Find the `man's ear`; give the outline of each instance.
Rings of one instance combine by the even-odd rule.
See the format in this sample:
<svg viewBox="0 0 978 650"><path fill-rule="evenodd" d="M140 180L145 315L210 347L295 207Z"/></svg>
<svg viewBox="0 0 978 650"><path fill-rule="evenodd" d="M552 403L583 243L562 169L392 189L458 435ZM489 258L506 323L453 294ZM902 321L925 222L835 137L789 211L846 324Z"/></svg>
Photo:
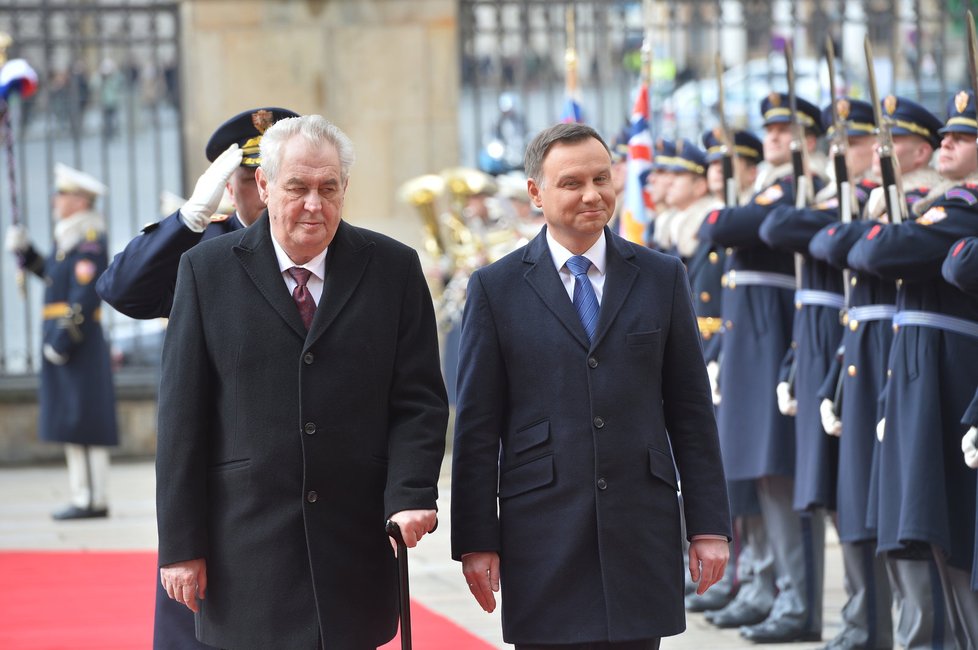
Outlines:
<svg viewBox="0 0 978 650"><path fill-rule="evenodd" d="M527 187L529 195L534 206L538 208L542 208L542 199L540 195L540 189L536 182L532 177L527 180Z"/></svg>
<svg viewBox="0 0 978 650"><path fill-rule="evenodd" d="M268 184L268 179L261 167L257 167L255 173L256 182L258 189L259 197L263 203L267 203L268 192L267 188Z"/></svg>

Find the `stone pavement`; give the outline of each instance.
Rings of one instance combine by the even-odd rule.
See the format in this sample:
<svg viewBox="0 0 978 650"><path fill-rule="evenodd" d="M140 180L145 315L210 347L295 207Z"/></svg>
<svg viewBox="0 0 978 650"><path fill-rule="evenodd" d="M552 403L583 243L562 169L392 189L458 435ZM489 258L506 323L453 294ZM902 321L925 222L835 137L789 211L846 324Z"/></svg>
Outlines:
<svg viewBox="0 0 978 650"><path fill-rule="evenodd" d="M69 522L53 522L48 514L66 502L66 472L63 465L0 469L0 550L155 550L156 532L154 504L155 477L152 461L116 463L112 469L110 489L110 519ZM411 593L413 598L499 648L513 648L502 642L499 613L485 614L470 595L460 572L460 565L450 559L449 519L450 487L447 460L441 477L440 529L410 553ZM711 626L698 614L690 614L685 634L665 639L662 644L663 650L721 650L754 646L741 639L735 630L720 631ZM839 629L841 607L844 601L841 561L837 540L832 535L827 543L824 639L830 639ZM785 649L806 650L821 647L817 642L763 646L772 650Z"/></svg>

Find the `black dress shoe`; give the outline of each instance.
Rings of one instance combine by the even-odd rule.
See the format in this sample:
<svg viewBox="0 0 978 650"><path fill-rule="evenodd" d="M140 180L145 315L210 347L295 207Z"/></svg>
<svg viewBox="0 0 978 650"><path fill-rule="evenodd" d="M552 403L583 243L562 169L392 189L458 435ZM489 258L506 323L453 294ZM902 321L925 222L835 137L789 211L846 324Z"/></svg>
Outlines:
<svg viewBox="0 0 978 650"><path fill-rule="evenodd" d="M99 518L103 518L108 516L108 509L104 507L102 508L83 508L72 505L70 505L62 509L52 513L52 518L59 521L64 520Z"/></svg>
<svg viewBox="0 0 978 650"><path fill-rule="evenodd" d="M813 641L821 641L821 635L819 631L808 631L799 625L780 620L767 620L755 625L745 626L740 629L741 636L748 640L758 644L773 643L783 643Z"/></svg>
<svg viewBox="0 0 978 650"><path fill-rule="evenodd" d="M729 593L715 592L711 590L701 595L695 593L685 597L685 607L688 612L703 612L717 610L724 608L732 601L733 595Z"/></svg>
<svg viewBox="0 0 978 650"><path fill-rule="evenodd" d="M758 609L738 600L735 600L721 610L706 612L705 617L707 621L720 628L733 628L758 624L767 618L769 611Z"/></svg>

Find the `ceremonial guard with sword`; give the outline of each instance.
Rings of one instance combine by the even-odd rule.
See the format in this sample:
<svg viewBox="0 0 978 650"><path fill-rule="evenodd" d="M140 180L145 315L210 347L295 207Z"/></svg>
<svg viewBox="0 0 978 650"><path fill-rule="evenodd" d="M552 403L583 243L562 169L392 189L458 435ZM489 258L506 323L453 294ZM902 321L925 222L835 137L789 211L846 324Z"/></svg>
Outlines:
<svg viewBox="0 0 978 650"><path fill-rule="evenodd" d="M978 127L973 93L963 90L951 97L937 167L945 180L913 205L911 219L898 224L900 204L890 203L889 224L876 224L854 245L847 258L851 268L897 282L895 333L890 353L883 419L877 428L881 443L879 471L878 549L892 554L932 552L940 575L954 639L959 647L974 647L978 638L978 596L969 587L974 558L976 485L975 473L959 461L961 439L967 427L960 423L978 384L978 355L978 301L941 278L941 267L949 249L960 237L976 234L978 195Z"/></svg>
<svg viewBox="0 0 978 650"><path fill-rule="evenodd" d="M870 647L886 647L891 605L895 605L898 616L895 639L900 648L935 648L945 636L946 621L937 572L930 552L920 556L887 553L877 557L878 452L876 424L881 417L879 398L886 380L887 361L893 334L891 321L895 308L895 284L874 275L847 269L847 255L854 244L885 214L884 185L873 190L863 212L865 219L831 223L814 236L809 248L812 256L846 272L846 308L841 352L818 393L823 427L828 434L840 437L836 524L842 548L851 604L842 611L848 627L841 632L846 643L878 644ZM926 194L940 177L928 164L940 141L941 120L915 102L891 95L879 102L881 117L893 146L883 146L874 160L873 177L879 177L882 167L903 170L898 179L908 204ZM848 621L863 621L853 626Z"/></svg>
<svg viewBox="0 0 978 650"><path fill-rule="evenodd" d="M764 157L769 165L755 183L757 191L746 206L724 208L705 219L699 238L718 248L734 248L728 257L725 291L722 300L723 324L721 331L723 358L718 379L724 395L717 414L725 473L728 479L756 481L764 525L774 553L779 593L770 612L744 609L741 620L728 623L744 625L740 632L746 639L763 642L821 639L821 612L811 608L808 592L816 577L812 552L814 540L824 537L824 526L818 526L810 516L797 514L792 507L795 443L790 419L778 412L775 391L782 357L790 342L795 283L791 256L771 249L760 238L759 227L773 208L780 204L794 205L798 180L793 177L791 144L793 118L804 129L803 148L812 153L822 132L819 109L799 97L792 112L788 95L772 93L760 103L765 125ZM814 183L820 189L820 183L805 175L802 184Z"/></svg>

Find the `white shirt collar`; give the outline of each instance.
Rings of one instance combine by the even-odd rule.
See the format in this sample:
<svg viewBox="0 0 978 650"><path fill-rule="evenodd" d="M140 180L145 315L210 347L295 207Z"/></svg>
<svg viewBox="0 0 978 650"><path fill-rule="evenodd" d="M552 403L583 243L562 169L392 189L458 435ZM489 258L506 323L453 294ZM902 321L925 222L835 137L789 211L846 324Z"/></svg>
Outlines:
<svg viewBox="0 0 978 650"><path fill-rule="evenodd" d="M274 235L270 235L281 273L285 273L289 269L296 266L307 269L319 280L323 281L325 277L325 263L328 247L308 262L304 264L296 264L287 254L276 239Z"/></svg>
<svg viewBox="0 0 978 650"><path fill-rule="evenodd" d="M588 258L599 275L603 276L606 270L606 253L607 245L605 233L603 231L601 235L588 250L583 253L584 257ZM546 234L547 242L553 261L558 272L563 268L567 260L575 255L554 239L548 227Z"/></svg>

